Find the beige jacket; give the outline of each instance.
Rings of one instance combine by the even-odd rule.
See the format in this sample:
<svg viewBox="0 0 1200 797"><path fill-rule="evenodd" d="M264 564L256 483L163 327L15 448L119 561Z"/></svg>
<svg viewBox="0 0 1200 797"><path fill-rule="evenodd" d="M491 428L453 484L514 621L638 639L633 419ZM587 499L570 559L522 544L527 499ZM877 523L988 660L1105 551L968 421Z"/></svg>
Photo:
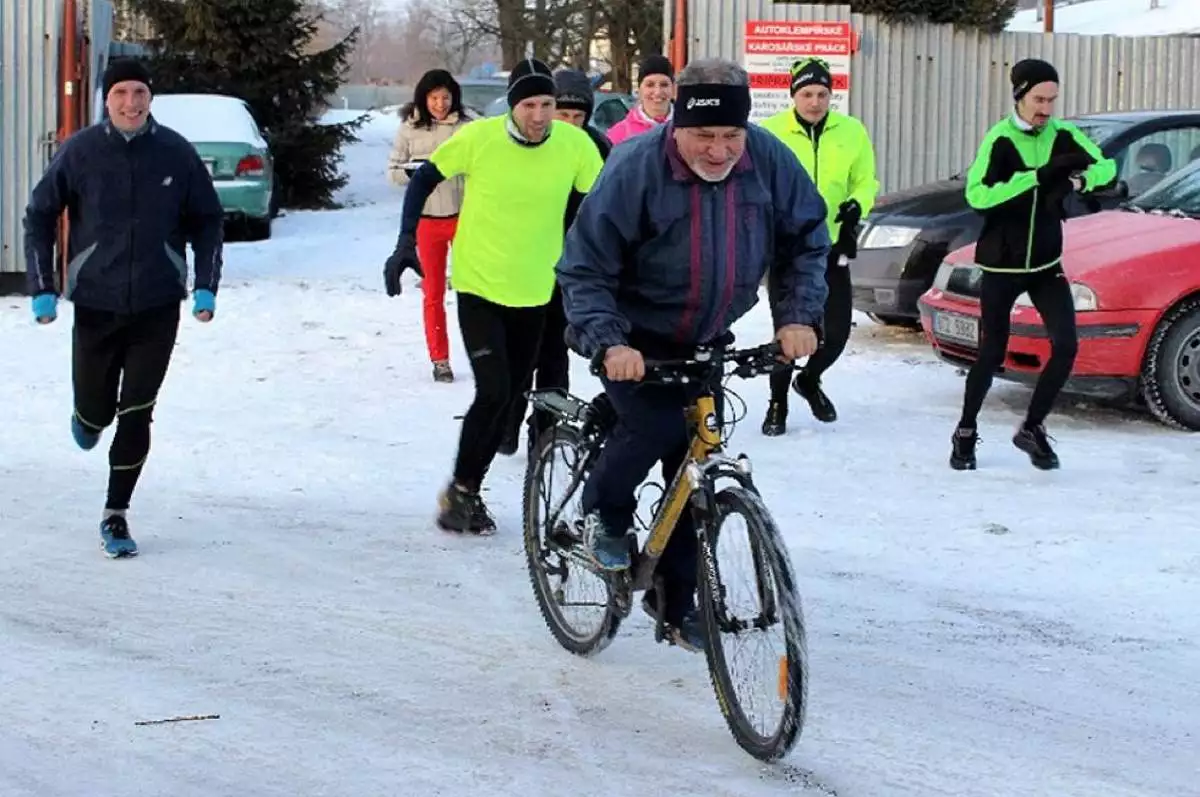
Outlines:
<svg viewBox="0 0 1200 797"><path fill-rule="evenodd" d="M401 186L408 185L409 177L402 166L416 160L427 160L438 146L471 120L452 113L443 122L435 122L432 128L416 127L415 122L417 117L414 111L400 126L389 158L387 170L389 181L394 185ZM437 186L426 202L422 215L437 217L455 216L459 213L463 197L464 177L458 176L444 181Z"/></svg>

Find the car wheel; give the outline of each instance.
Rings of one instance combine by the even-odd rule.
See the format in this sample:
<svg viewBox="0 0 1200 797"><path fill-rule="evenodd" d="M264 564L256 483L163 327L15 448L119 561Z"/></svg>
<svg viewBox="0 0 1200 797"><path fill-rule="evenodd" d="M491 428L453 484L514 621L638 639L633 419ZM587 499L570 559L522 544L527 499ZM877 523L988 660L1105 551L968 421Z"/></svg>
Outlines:
<svg viewBox="0 0 1200 797"><path fill-rule="evenodd" d="M261 241L271 238L271 231L272 221L269 217L260 219L256 218L247 218L245 224L247 240L252 241Z"/></svg>
<svg viewBox="0 0 1200 797"><path fill-rule="evenodd" d="M1169 311L1159 324L1150 341L1141 378L1141 390L1147 406L1156 418L1169 425L1185 430L1200 431L1200 296L1185 301Z"/></svg>

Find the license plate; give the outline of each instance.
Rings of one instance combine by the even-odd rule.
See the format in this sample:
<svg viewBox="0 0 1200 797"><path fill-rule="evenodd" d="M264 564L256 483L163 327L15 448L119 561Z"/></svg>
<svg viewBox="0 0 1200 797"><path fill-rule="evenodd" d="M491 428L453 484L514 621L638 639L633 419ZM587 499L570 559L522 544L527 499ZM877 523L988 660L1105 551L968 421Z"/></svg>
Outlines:
<svg viewBox="0 0 1200 797"><path fill-rule="evenodd" d="M974 347L978 347L979 341L979 320L972 317L951 313L937 312L934 317L934 330L938 336L954 341L968 344Z"/></svg>
<svg viewBox="0 0 1200 797"><path fill-rule="evenodd" d="M202 162L204 162L206 168L210 176L212 176L214 172L214 161L210 159L206 159Z"/></svg>

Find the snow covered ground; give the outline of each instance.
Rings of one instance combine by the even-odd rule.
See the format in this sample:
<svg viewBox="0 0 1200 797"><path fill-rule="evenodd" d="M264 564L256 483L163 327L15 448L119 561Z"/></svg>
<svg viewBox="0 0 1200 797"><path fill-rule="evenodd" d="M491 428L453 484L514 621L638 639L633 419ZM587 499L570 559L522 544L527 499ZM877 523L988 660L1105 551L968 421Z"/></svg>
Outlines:
<svg viewBox="0 0 1200 797"><path fill-rule="evenodd" d="M1058 5L1054 12L1054 32L1100 35L1104 34L1124 36L1152 36L1200 33L1200 0L1157 0L1157 7L1151 7L1151 0L1088 0L1078 3ZM1017 12L1007 27L1010 32L1041 32L1044 26L1036 8Z"/></svg>
<svg viewBox="0 0 1200 797"><path fill-rule="evenodd" d="M1200 548L1198 440L1137 417L1070 406L1050 419L1065 463L1060 473L1037 473L1006 440L1029 393L998 383L985 411L980 471L955 474L945 463L963 381L915 338L860 323L848 355L827 378L843 420L825 428L795 413L786 438L759 435L766 384L734 385L751 409L732 446L749 453L800 574L810 632L811 710L802 742L782 766L761 766L734 746L714 701L701 657L653 644L650 622L637 611L610 648L593 660L577 660L556 646L538 616L520 548L519 459L497 462L487 492L501 528L491 539L460 539L432 524L435 494L447 475L471 385L458 339L453 360L465 377L451 386L431 383L423 347L418 290L390 300L382 291L381 266L394 241L400 197L381 177L394 122L381 118L350 153L346 211L286 214L270 242L231 244L214 324L186 320L154 425L155 446L130 518L143 556L116 563L102 558L95 538L105 476L105 447L81 453L68 436L70 306L50 329L33 325L25 299L0 299L0 400L9 410L0 448L0 517L7 549L0 566L0 789L4 797L127 796L712 795L1180 797L1200 789ZM761 307L739 325L742 341L765 339L769 320ZM211 713L220 719L152 725L135 722ZM594 383L576 362L577 389L589 395Z"/></svg>

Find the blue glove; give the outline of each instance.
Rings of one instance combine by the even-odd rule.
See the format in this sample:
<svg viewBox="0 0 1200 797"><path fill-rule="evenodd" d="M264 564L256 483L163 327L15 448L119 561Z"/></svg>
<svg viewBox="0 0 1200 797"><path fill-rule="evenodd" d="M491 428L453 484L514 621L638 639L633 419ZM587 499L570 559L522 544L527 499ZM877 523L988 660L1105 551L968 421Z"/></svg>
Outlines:
<svg viewBox="0 0 1200 797"><path fill-rule="evenodd" d="M199 317L200 313L205 312L215 315L215 295L210 290L204 289L197 289L194 292L193 316Z"/></svg>
<svg viewBox="0 0 1200 797"><path fill-rule="evenodd" d="M42 293L32 298L32 311L36 321L40 323L48 323L54 321L57 316L57 295L52 293Z"/></svg>

